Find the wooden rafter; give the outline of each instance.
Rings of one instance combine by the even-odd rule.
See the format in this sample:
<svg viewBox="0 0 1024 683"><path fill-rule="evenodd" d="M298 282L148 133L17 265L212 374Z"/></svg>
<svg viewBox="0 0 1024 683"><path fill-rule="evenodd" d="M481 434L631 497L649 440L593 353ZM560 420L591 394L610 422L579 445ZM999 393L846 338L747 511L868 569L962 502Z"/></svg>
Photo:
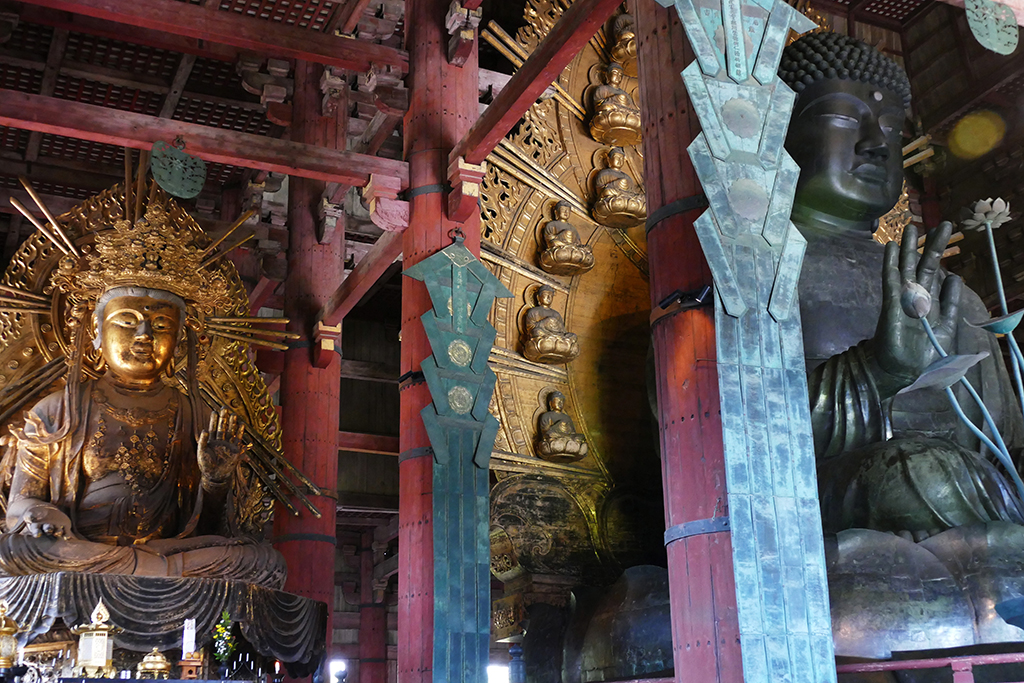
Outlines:
<svg viewBox="0 0 1024 683"><path fill-rule="evenodd" d="M65 29L56 29L53 33L46 62L44 66L39 95L50 97L54 94L60 67L66 49L69 32ZM30 134L24 157L26 161L35 161L38 157L42 140L42 133L35 131Z"/></svg>
<svg viewBox="0 0 1024 683"><path fill-rule="evenodd" d="M480 164L520 119L611 15L621 4L621 0L578 0L562 14L560 19L451 153L450 162L461 156L470 164Z"/></svg>
<svg viewBox="0 0 1024 683"><path fill-rule="evenodd" d="M187 141L189 151L208 161L261 169L320 180L364 187L371 173L398 178L403 189L408 188L408 165L404 162L292 142L261 136L110 109L102 107L0 89L0 125L43 132L138 149L149 149L157 140L172 141L179 135Z"/></svg>
<svg viewBox="0 0 1024 683"><path fill-rule="evenodd" d="M352 40L219 9L217 5L201 6L169 0L148 0L142 3L135 0L26 0L28 4L117 23L230 46L282 58L297 59L361 71L369 70L371 64L394 66L404 74L408 69L408 56L406 52L381 45ZM125 28L122 38L131 36L131 29Z"/></svg>
<svg viewBox="0 0 1024 683"><path fill-rule="evenodd" d="M359 21L369 4L370 0L346 0L340 3L327 28L327 32L331 34L339 33L340 34L348 35L353 33Z"/></svg>
<svg viewBox="0 0 1024 683"><path fill-rule="evenodd" d="M173 115L184 93L185 86L194 66L196 59L194 55L183 54L180 60L159 114L159 118L171 118Z"/></svg>
<svg viewBox="0 0 1024 683"><path fill-rule="evenodd" d="M331 296L319 314L317 319L330 327L338 325L372 287L402 253L402 234L398 232L385 232Z"/></svg>

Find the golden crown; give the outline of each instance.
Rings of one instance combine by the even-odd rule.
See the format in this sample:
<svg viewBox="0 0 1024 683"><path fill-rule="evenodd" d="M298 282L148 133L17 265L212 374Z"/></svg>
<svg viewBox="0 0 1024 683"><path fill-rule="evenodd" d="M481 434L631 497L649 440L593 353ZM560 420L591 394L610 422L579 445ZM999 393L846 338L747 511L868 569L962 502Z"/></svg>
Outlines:
<svg viewBox="0 0 1024 683"><path fill-rule="evenodd" d="M79 298L88 301L97 299L105 290L122 286L131 286L162 290L175 294L207 315L231 305L227 283L219 267L210 268L204 267L205 250L196 240L196 232L177 229L164 206L152 201L147 208L144 216L134 223L125 219L114 222L112 229L97 231L93 251L84 256L85 268L72 257L66 257L55 277L55 284L75 293Z"/></svg>

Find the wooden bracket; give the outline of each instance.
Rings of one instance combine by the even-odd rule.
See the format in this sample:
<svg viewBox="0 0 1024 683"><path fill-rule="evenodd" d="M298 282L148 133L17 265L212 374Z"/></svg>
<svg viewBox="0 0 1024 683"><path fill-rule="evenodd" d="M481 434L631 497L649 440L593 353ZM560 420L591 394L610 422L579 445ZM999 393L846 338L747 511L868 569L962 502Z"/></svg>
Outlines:
<svg viewBox="0 0 1024 683"><path fill-rule="evenodd" d="M458 157L448 167L448 179L451 189L448 195L447 213L450 220L457 222L465 222L478 210L480 190L480 185L486 173L486 161L479 164L470 164L462 157Z"/></svg>
<svg viewBox="0 0 1024 683"><path fill-rule="evenodd" d="M462 67L471 55L476 36L478 26L482 17L482 9L477 2L452 0L444 22L451 37L449 41L447 54L449 63L458 67Z"/></svg>
<svg viewBox="0 0 1024 683"><path fill-rule="evenodd" d="M340 348L342 327L340 323L333 326L327 325L318 320L313 333L313 356L312 360L314 367L322 369L327 368L338 355Z"/></svg>
<svg viewBox="0 0 1024 683"><path fill-rule="evenodd" d="M271 58L266 60L266 73L261 71L264 59L261 55L240 55L236 64L236 72L240 75L242 88L250 93L261 97L261 102L265 107L269 103L282 103L294 93L294 82L288 75L291 67L288 61L284 60Z"/></svg>
<svg viewBox="0 0 1024 683"><path fill-rule="evenodd" d="M326 117L334 115L337 111L339 104L348 91L349 85L343 70L326 65L323 70L319 84L323 97L321 103L321 115Z"/></svg>
<svg viewBox="0 0 1024 683"><path fill-rule="evenodd" d="M319 244L328 244L332 242L339 222L340 220L344 231L344 205L330 202L326 190L318 207L317 239Z"/></svg>
<svg viewBox="0 0 1024 683"><path fill-rule="evenodd" d="M363 201L368 208L372 222L383 230L390 232L400 232L405 230L409 223L409 203L398 199L398 194L402 188L399 180L395 178L371 173L369 182L362 190Z"/></svg>

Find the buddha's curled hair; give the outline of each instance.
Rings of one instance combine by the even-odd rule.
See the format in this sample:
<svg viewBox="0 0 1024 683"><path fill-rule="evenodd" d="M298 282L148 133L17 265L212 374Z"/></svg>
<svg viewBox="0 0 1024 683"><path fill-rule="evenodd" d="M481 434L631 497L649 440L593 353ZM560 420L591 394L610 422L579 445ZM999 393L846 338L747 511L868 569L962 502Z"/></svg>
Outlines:
<svg viewBox="0 0 1024 683"><path fill-rule="evenodd" d="M784 49L779 69L779 77L798 94L807 86L821 79L836 79L857 80L874 85L881 89L888 89L902 99L905 108L910 106L911 93L909 80L904 70L895 62L881 53L877 49L851 37L835 33L825 32L806 34Z"/></svg>

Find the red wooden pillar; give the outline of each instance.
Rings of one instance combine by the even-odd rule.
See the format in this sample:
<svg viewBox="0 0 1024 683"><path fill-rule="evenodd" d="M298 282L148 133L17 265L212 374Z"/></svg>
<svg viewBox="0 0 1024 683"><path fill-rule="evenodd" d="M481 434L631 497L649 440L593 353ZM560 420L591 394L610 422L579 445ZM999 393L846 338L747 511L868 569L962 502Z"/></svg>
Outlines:
<svg viewBox="0 0 1024 683"><path fill-rule="evenodd" d="M703 194L685 149L700 130L679 74L694 57L675 9L666 9L651 1L634 2L638 40L638 55L644 138L643 142L648 215L658 222L649 225L648 248L652 307L656 312L661 301L677 290L690 291L712 283L712 279L692 225L703 210L689 202ZM724 460L717 374L713 307L707 306L660 318L652 328L658 384L659 422L667 526L727 515ZM727 532L693 536L673 542L667 547L676 680L730 683L743 680L730 537Z"/></svg>
<svg viewBox="0 0 1024 683"><path fill-rule="evenodd" d="M285 454L319 487L332 492L337 486L339 408L340 396L340 364L336 359L324 370L313 366L311 349L315 316L342 280L345 248L343 233L336 233L331 244L318 244L316 236L317 209L324 183L293 177L289 181L289 231L288 274L285 284L285 315L291 319L288 328L303 335L286 353L281 383L282 423ZM334 601L334 577L336 534L336 501L330 497L316 497L311 499L322 515L319 520L296 502L302 513L296 518L280 507L275 516L275 545L285 556L288 566L287 591L328 603L327 645L330 650ZM337 116L321 117L319 84L321 66L300 61L296 63L292 140L328 147L345 148L345 127Z"/></svg>
<svg viewBox="0 0 1024 683"><path fill-rule="evenodd" d="M386 605L374 601L373 577L374 568L373 531L362 534L360 561L360 585L359 676L358 683L387 683L387 650Z"/></svg>
<svg viewBox="0 0 1024 683"><path fill-rule="evenodd" d="M466 232L466 247L479 254L479 213L460 225L449 221L445 214L448 155L478 116L478 74L476 47L462 68L448 65L446 51L449 37L444 23L450 0L406 0L407 45L410 56L410 72L407 78L411 104L404 126L405 156L410 165L410 221L403 237L403 265L406 269L452 243L448 233L458 225ZM398 611L398 675L402 683L430 683L432 679L433 622L432 451L419 413L431 400L420 370L420 361L432 353L419 318L431 306L424 284L404 277L402 287L401 406L400 457Z"/></svg>

